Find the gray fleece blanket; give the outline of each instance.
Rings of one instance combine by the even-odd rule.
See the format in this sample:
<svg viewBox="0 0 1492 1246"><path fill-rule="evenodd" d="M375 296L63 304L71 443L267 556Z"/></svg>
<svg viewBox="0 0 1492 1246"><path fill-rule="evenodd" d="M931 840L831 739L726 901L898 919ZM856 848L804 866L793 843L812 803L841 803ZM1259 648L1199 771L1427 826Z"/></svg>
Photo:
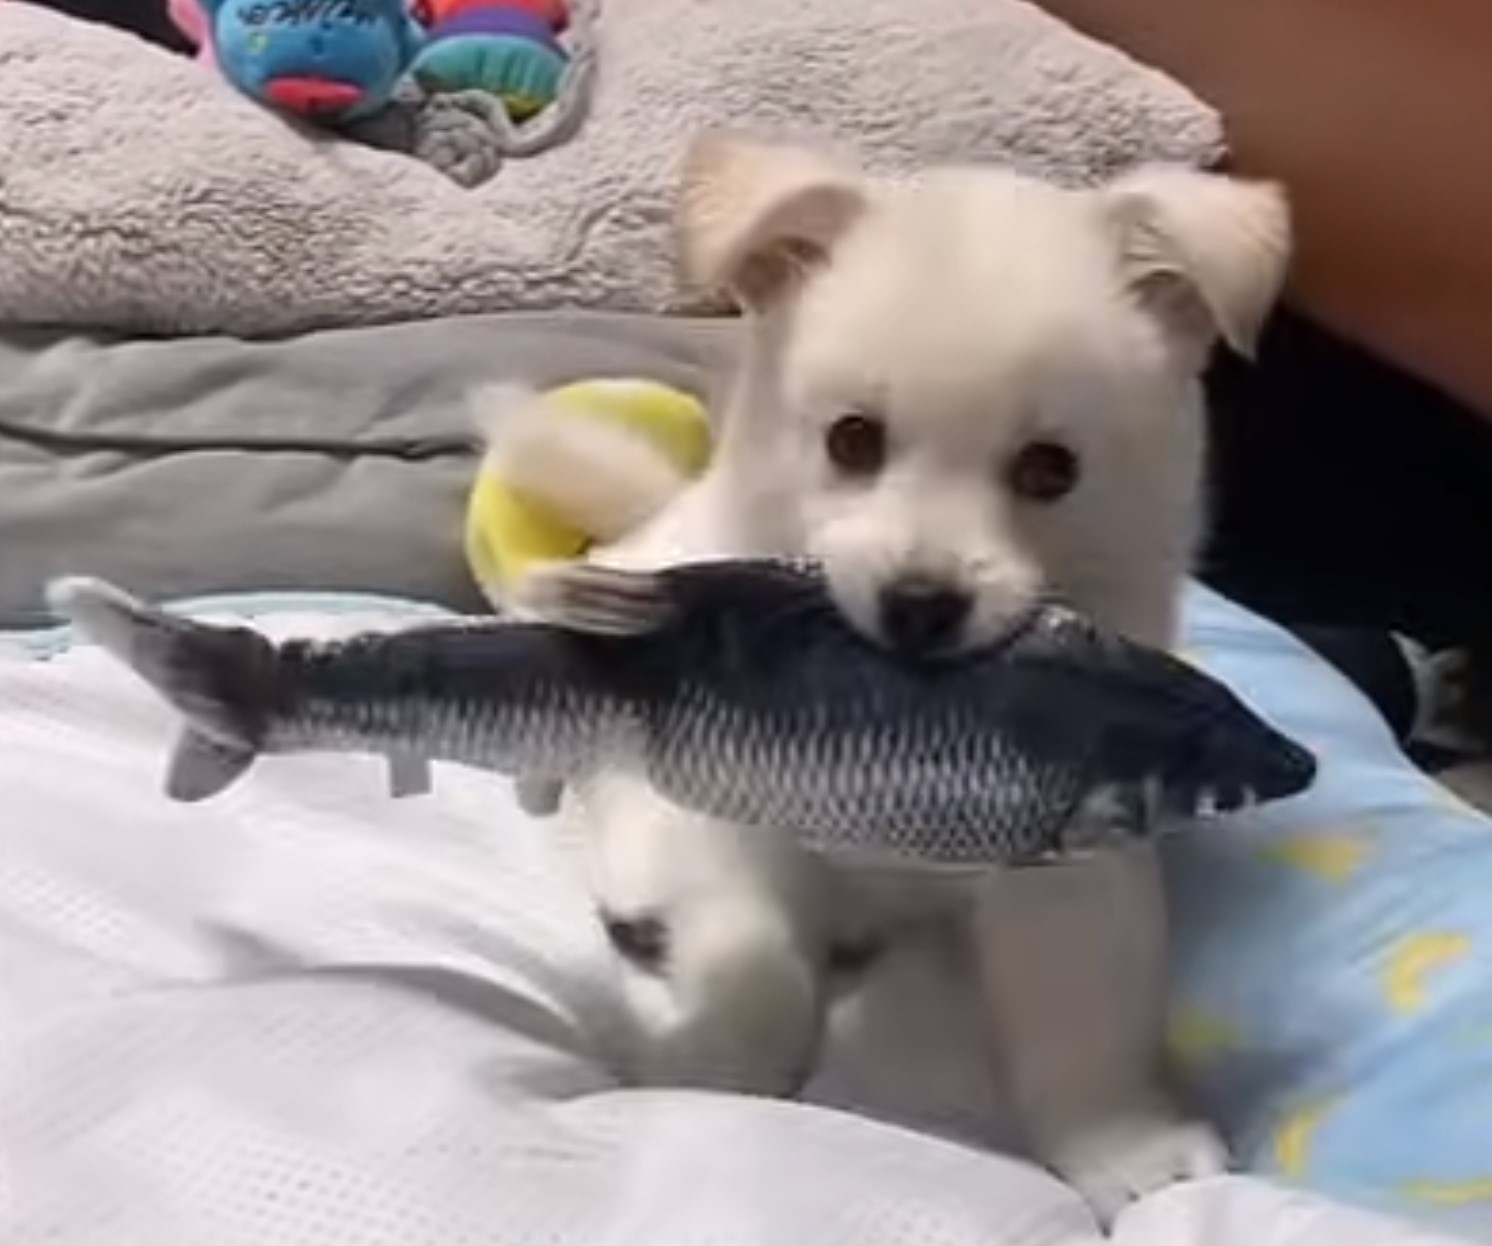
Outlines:
<svg viewBox="0 0 1492 1246"><path fill-rule="evenodd" d="M562 306L646 310L678 306L670 238L675 167L688 136L711 124L823 139L858 149L873 170L952 160L1001 161L1067 181L1094 181L1143 159L1211 162L1222 150L1218 118L1176 83L1078 35L1032 6L1013 0L603 0L594 38L597 76L589 116L576 136L542 156L511 163L482 187L467 191L419 161L292 126L236 94L197 65L105 28L75 22L22 3L0 3L0 320L144 332L267 335L404 318Z"/></svg>

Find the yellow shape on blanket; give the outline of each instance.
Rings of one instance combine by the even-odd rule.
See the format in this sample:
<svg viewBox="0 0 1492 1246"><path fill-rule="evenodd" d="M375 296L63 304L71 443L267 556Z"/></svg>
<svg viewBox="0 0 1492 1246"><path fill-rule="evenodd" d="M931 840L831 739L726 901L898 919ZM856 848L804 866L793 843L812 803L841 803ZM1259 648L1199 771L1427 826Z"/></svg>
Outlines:
<svg viewBox="0 0 1492 1246"><path fill-rule="evenodd" d="M1485 1202L1492 1202L1492 1176L1455 1182L1417 1181L1408 1183L1402 1187L1404 1195L1414 1200L1443 1207L1462 1207Z"/></svg>
<svg viewBox="0 0 1492 1246"><path fill-rule="evenodd" d="M1464 958L1471 951L1471 940L1463 934L1452 932L1422 932L1407 936L1396 944L1389 954L1383 970L1383 989L1389 1008L1399 1015L1410 1015L1423 1009L1427 1002L1426 980L1436 971Z"/></svg>
<svg viewBox="0 0 1492 1246"><path fill-rule="evenodd" d="M1239 1047L1243 1038L1238 1027L1228 1019L1195 1006L1181 1005L1173 1009L1168 1031L1168 1046L1177 1060L1194 1069Z"/></svg>
<svg viewBox="0 0 1492 1246"><path fill-rule="evenodd" d="M1265 846L1261 851L1264 858L1305 871L1331 883L1343 883L1358 870L1371 854L1371 847L1363 836L1350 833L1325 833L1284 837Z"/></svg>
<svg viewBox="0 0 1492 1246"><path fill-rule="evenodd" d="M1336 1105L1334 1100L1327 1100L1300 1109L1286 1118L1275 1135L1275 1160L1282 1174L1294 1180L1302 1180L1309 1171L1312 1150L1316 1135L1324 1122Z"/></svg>

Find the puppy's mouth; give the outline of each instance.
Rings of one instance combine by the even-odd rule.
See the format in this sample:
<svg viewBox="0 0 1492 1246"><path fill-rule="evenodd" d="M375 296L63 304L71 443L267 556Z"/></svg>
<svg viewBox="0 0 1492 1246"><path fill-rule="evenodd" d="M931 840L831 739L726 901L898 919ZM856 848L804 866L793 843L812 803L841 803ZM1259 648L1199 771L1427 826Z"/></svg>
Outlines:
<svg viewBox="0 0 1492 1246"><path fill-rule="evenodd" d="M950 605L932 608L930 619L887 623L882 611L842 610L849 622L871 642L901 658L921 662L956 661L969 655L1003 647L1024 633L1044 608L1061 603L1053 596L1039 594L1019 601L993 607L974 596L962 611ZM962 616L956 626L942 614L942 610Z"/></svg>
<svg viewBox="0 0 1492 1246"><path fill-rule="evenodd" d="M948 572L938 575L916 570L876 576L864 574L853 560L837 566L834 559L814 559L827 580L830 595L839 613L866 641L909 661L951 660L998 645L1020 632L1040 608L1056 600L1044 583L1006 578L981 580Z"/></svg>
<svg viewBox="0 0 1492 1246"><path fill-rule="evenodd" d="M902 658L923 661L954 658L979 644L971 627L973 599L950 589L946 594L934 591L844 591L833 589L833 598L842 616L867 641Z"/></svg>

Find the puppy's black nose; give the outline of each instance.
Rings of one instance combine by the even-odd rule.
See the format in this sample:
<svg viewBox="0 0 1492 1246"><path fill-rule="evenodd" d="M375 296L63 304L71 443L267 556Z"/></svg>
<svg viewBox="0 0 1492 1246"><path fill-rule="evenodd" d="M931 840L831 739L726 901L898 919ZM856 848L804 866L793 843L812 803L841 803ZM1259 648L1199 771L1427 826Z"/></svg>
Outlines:
<svg viewBox="0 0 1492 1246"><path fill-rule="evenodd" d="M882 592L879 605L881 631L887 643L893 648L906 654L924 654L953 646L973 605L971 595L939 580L922 577L905 577L890 584Z"/></svg>

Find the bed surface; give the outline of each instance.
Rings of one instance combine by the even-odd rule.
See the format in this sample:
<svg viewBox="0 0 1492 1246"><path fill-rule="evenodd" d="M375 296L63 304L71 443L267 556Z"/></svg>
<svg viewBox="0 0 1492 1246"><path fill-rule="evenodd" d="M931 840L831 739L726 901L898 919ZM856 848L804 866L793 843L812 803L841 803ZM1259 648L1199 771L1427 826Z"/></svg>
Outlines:
<svg viewBox="0 0 1492 1246"><path fill-rule="evenodd" d="M607 1069L614 1003L602 940L552 826L526 821L494 778L442 766L433 798L390 802L378 762L322 758L278 760L205 806L170 806L158 792L171 715L103 654L53 635L0 638L0 788L6 792L0 896L0 1017L0 1239L18 1246L339 1246L850 1246L1097 1246L1101 1236L1076 1195L1034 1168L952 1139L962 1131L929 1101L978 1103L976 1082L940 1086L949 1053L874 1047L850 1028L813 1096L860 1112L698 1093L622 1090ZM1119 1246L1432 1246L1444 1240L1251 1179L1229 1178L1170 1190L1131 1209L1116 1230ZM213 609L280 633L334 634L418 617L417 608L368 601L253 598ZM878 1080L911 1089L913 1102L876 1101ZM919 1007L944 1029L950 999Z"/></svg>

